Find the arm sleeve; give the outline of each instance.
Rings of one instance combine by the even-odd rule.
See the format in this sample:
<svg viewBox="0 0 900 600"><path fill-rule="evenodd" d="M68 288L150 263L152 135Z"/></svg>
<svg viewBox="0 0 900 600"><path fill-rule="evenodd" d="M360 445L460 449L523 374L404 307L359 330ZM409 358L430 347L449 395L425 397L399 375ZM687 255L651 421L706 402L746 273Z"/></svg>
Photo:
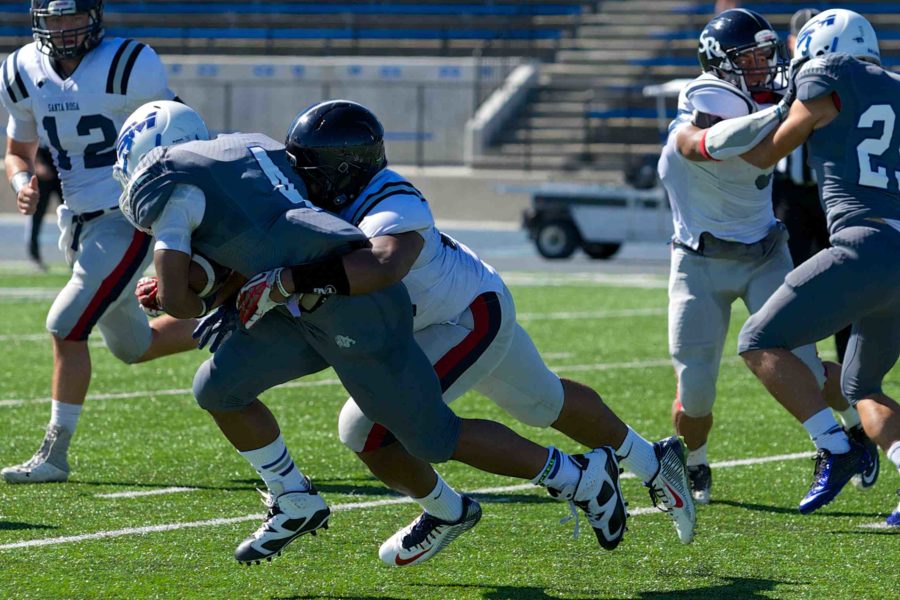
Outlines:
<svg viewBox="0 0 900 600"><path fill-rule="evenodd" d="M8 137L17 141L30 142L38 140L38 133L37 126L31 106L31 99L24 87L24 81L16 68L15 53L9 56L0 67L0 102L9 114L6 131Z"/></svg>
<svg viewBox="0 0 900 600"><path fill-rule="evenodd" d="M784 111L783 107L779 104L770 108L741 117L726 120L716 124L704 132L701 151L715 160L723 160L741 155L757 146L770 133L775 129L782 120Z"/></svg>
<svg viewBox="0 0 900 600"><path fill-rule="evenodd" d="M185 184L177 184L174 188L168 202L160 215L154 223L152 227L156 240L154 250L175 250L191 255L191 236L202 220L205 209L205 196L202 190L196 186Z"/></svg>
<svg viewBox="0 0 900 600"><path fill-rule="evenodd" d="M369 238L385 235L391 235L429 229L434 225L434 220L427 203L421 197L411 194L397 194L385 199L376 205L362 220L358 226L365 234Z"/></svg>
<svg viewBox="0 0 900 600"><path fill-rule="evenodd" d="M140 50L131 76L128 83L128 95L129 113L145 103L154 100L172 100L176 97L174 93L168 86L168 81L165 67L156 52L149 46L145 46Z"/></svg>

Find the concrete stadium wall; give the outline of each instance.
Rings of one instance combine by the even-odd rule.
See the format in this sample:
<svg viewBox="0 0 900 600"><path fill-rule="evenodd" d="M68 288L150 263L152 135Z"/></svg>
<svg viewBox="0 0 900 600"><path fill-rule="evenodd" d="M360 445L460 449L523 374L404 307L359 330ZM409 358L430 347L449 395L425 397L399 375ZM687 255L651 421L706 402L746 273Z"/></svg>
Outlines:
<svg viewBox="0 0 900 600"><path fill-rule="evenodd" d="M389 161L399 164L434 165L458 165L463 163L465 125L483 100L500 84L516 63L511 59L353 58L318 59L314 58L202 56L163 56L173 90L203 115L212 130L223 132L234 131L263 132L281 141L295 114L310 105L325 99L344 98L364 103L379 116L385 126ZM7 116L0 107L0 116L5 125ZM5 130L3 126L3 144L5 148Z"/></svg>

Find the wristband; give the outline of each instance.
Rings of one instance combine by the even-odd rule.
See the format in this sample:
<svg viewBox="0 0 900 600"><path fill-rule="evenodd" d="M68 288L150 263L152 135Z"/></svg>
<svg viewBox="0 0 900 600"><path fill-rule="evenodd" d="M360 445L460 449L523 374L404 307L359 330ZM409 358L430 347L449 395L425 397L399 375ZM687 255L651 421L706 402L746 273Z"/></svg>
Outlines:
<svg viewBox="0 0 900 600"><path fill-rule="evenodd" d="M20 190L28 186L34 174L26 170L21 170L14 174L10 180L10 185L17 196Z"/></svg>
<svg viewBox="0 0 900 600"><path fill-rule="evenodd" d="M281 275L284 269L283 268L279 268L277 273L275 277L275 284L279 293L285 298L288 298L292 295L286 291L283 285Z"/></svg>
<svg viewBox="0 0 900 600"><path fill-rule="evenodd" d="M200 298L202 305L202 311L194 318L201 318L206 315L212 310L216 297L214 294L213 296L205 298Z"/></svg>
<svg viewBox="0 0 900 600"><path fill-rule="evenodd" d="M350 295L350 284L343 263L342 256L332 256L323 260L290 267L296 293L312 293L322 295L331 295L335 294Z"/></svg>

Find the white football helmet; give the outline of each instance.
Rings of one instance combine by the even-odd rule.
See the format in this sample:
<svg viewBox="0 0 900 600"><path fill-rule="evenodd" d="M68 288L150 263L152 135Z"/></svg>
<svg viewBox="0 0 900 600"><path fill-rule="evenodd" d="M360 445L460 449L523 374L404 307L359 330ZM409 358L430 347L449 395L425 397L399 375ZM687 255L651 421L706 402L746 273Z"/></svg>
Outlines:
<svg viewBox="0 0 900 600"><path fill-rule="evenodd" d="M877 37L874 29L867 19L853 11L845 9L831 9L820 13L808 21L797 35L795 58L812 58L829 53L842 52L880 65L881 61Z"/></svg>
<svg viewBox="0 0 900 600"><path fill-rule="evenodd" d="M155 147L169 146L196 140L206 140L210 138L208 128L198 113L184 104L173 101L154 101L145 104L132 113L123 125L116 141L117 161L113 168L113 176L123 187L127 186L139 162L144 155Z"/></svg>

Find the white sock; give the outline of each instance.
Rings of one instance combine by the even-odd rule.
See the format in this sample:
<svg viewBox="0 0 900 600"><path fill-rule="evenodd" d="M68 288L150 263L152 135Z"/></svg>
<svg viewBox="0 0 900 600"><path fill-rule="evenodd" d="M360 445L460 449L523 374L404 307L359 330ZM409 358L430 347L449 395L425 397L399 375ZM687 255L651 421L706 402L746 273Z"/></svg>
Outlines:
<svg viewBox="0 0 900 600"><path fill-rule="evenodd" d="M77 424L83 405L60 402L54 399L52 402L50 425L59 427L67 430L71 432L75 431Z"/></svg>
<svg viewBox="0 0 900 600"><path fill-rule="evenodd" d="M642 481L647 482L656 474L659 465L652 444L637 433L632 428L628 427L627 434L621 446L614 451L624 467L636 474Z"/></svg>
<svg viewBox="0 0 900 600"><path fill-rule="evenodd" d="M284 443L282 436L279 434L275 441L259 449L239 452L256 470L266 484L271 494L275 497L287 492L308 490L309 486L304 476L296 467Z"/></svg>
<svg viewBox="0 0 900 600"><path fill-rule="evenodd" d="M854 407L850 406L845 410L837 411L843 424L846 429L850 429L861 425L861 421L858 412Z"/></svg>
<svg viewBox="0 0 900 600"><path fill-rule="evenodd" d="M556 489L562 490L568 487L575 488L579 481L581 472L579 468L566 453L560 451L551 445L548 449L548 459L541 471L531 481L533 484Z"/></svg>
<svg viewBox="0 0 900 600"><path fill-rule="evenodd" d="M422 508L427 513L439 519L450 522L456 522L462 517L463 511L463 503L462 496L451 487L436 472L437 482L434 488L429 494L424 497L414 499Z"/></svg>
<svg viewBox="0 0 900 600"><path fill-rule="evenodd" d="M688 449L686 460L687 467L688 466L708 465L707 451L708 443L706 443L694 450Z"/></svg>
<svg viewBox="0 0 900 600"><path fill-rule="evenodd" d="M895 441L889 448L886 454L889 459L897 468L900 472L900 441Z"/></svg>
<svg viewBox="0 0 900 600"><path fill-rule="evenodd" d="M824 449L834 454L843 454L850 450L849 441L843 430L833 416L831 409L825 408L803 422L803 427L807 430L817 449Z"/></svg>

